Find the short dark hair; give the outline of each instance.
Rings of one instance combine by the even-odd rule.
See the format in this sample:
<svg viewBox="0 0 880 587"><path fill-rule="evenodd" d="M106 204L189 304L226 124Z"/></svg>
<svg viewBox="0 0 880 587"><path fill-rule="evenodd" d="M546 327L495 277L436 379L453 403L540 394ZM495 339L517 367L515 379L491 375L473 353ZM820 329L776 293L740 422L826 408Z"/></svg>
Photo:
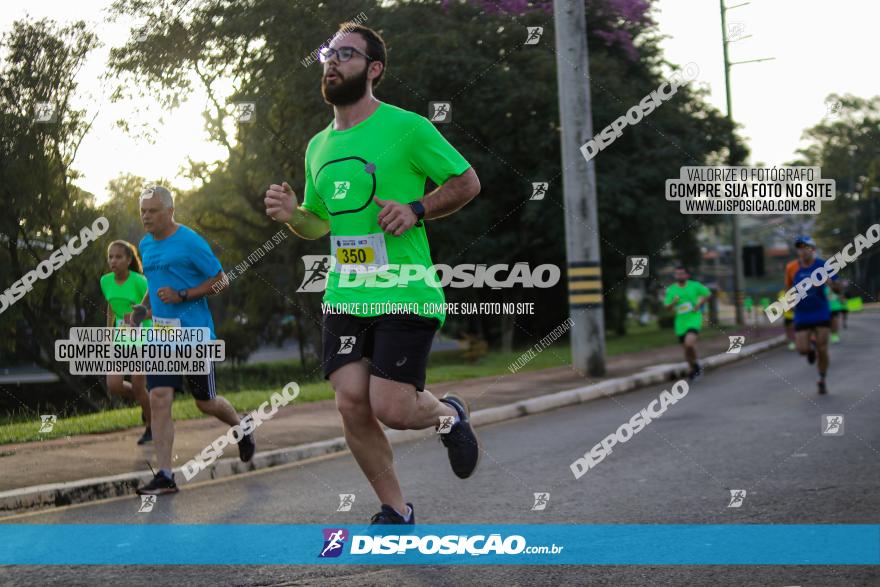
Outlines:
<svg viewBox="0 0 880 587"><path fill-rule="evenodd" d="M344 22L339 25L339 32L344 33L359 33L365 41L367 46L366 51L367 56L373 61L377 61L383 63L383 68L379 75L373 81L373 87L378 86L384 75L387 64L387 51L385 41L378 32L371 28L355 22Z"/></svg>
<svg viewBox="0 0 880 587"><path fill-rule="evenodd" d="M676 270L682 270L689 273L689 272L686 266L682 264L678 264L673 268Z"/></svg>

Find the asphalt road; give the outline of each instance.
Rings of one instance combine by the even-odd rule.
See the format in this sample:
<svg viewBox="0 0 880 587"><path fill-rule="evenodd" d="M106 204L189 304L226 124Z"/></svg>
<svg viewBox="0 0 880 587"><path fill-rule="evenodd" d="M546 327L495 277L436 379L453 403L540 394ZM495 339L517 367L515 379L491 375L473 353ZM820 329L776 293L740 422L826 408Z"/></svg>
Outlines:
<svg viewBox="0 0 880 587"><path fill-rule="evenodd" d="M479 429L485 452L475 477L462 482L451 473L442 445L435 438L396 446L397 466L407 498L414 503L421 523L569 523L590 524L827 523L880 524L880 390L879 343L880 313L853 316L840 344L832 347L828 396L815 395L815 369L784 347L709 373L691 386L688 395L577 481L568 465L656 397L665 385ZM545 567L522 566L416 567L339 566L195 567L0 567L1 584L238 585L360 584L527 585L880 585L880 567L611 566ZM194 486L175 496L161 498L151 514L138 514L139 499L128 498L8 519L5 523L270 523L363 524L379 507L351 457L347 454ZM822 436L821 414L844 414L843 436ZM549 491L550 503L545 511L531 511L534 491ZM336 512L340 492L356 494L351 512ZM747 490L742 507L729 509L730 489Z"/></svg>

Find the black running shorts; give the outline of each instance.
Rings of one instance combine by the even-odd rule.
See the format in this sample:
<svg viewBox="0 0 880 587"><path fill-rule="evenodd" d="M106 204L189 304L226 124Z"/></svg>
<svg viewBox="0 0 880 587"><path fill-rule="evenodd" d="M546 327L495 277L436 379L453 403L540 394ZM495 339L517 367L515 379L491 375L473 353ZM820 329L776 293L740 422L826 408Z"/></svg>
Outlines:
<svg viewBox="0 0 880 587"><path fill-rule="evenodd" d="M692 328L689 328L684 334L677 337L679 342L683 344L687 335L688 334L692 332L698 335L699 335L700 331L696 329Z"/></svg>
<svg viewBox="0 0 880 587"><path fill-rule="evenodd" d="M368 357L371 363L371 374L381 378L412 384L419 392L424 389L428 359L434 336L439 325L439 320L410 314L393 315L387 314L374 317L361 317L344 314L328 314L323 316L323 369L325 378L344 365Z"/></svg>
<svg viewBox="0 0 880 587"><path fill-rule="evenodd" d="M216 397L216 391L214 365L212 361L210 374L195 374L191 375L169 374L147 375L147 389L150 390L157 387L171 387L177 390L182 390L184 385L184 380L189 391L194 398L200 400L209 400Z"/></svg>
<svg viewBox="0 0 880 587"><path fill-rule="evenodd" d="M831 320L826 320L812 323L807 323L795 324L795 330L798 331L809 330L821 328L831 328Z"/></svg>

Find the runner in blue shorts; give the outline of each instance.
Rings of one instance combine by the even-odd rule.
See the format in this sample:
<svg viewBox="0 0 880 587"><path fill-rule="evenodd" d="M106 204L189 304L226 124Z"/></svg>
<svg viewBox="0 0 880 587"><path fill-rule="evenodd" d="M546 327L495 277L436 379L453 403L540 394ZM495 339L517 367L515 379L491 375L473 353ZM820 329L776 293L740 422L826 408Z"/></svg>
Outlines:
<svg viewBox="0 0 880 587"><path fill-rule="evenodd" d="M216 289L215 284L224 285L227 281L220 263L205 240L191 229L173 221L174 208L172 194L165 187L155 186L144 190L140 199L141 217L147 234L140 243L140 251L149 288L142 304L152 309L153 328L209 328L211 339L215 338L213 321L206 299ZM185 381L199 409L230 426L241 425L241 418L226 398L216 395L213 365L208 375L163 374L146 376L152 414L152 431L159 470L148 484L138 489L137 494L163 494L178 492L172 471L173 422L171 409L174 391L183 388ZM238 443L240 458L244 463L251 459L255 451L254 437L250 433L243 436Z"/></svg>
<svg viewBox="0 0 880 587"><path fill-rule="evenodd" d="M819 377L817 384L819 394L827 394L826 375L829 363L828 346L831 318L829 303L824 286L813 284L794 307L794 320L796 335L796 346L799 353L806 356L810 364L817 362ZM794 287L805 280L810 280L813 273L824 266L825 260L817 257L815 253L816 245L810 236L803 235L794 240L798 256L798 265L792 279ZM827 281L827 285L835 291L841 291L842 287L838 281L839 275L835 274Z"/></svg>

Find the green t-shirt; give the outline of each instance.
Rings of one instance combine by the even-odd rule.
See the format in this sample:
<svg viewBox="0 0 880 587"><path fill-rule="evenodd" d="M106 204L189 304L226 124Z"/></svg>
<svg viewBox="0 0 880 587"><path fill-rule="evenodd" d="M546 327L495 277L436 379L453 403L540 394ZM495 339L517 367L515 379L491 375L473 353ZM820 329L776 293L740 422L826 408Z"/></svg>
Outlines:
<svg viewBox="0 0 880 587"><path fill-rule="evenodd" d="M697 281L687 280L684 286L679 286L677 282L669 286L666 291L664 304L668 305L672 303L674 298L678 296L678 300L675 309L676 314L674 327L676 336L681 336L691 329L700 330L702 325L702 312L695 310L700 297L707 297L711 295L710 290Z"/></svg>
<svg viewBox="0 0 880 587"><path fill-rule="evenodd" d="M830 311L841 311L844 309L844 305L841 300L839 295L835 292L829 287L825 286L826 295L829 301Z"/></svg>
<svg viewBox="0 0 880 587"><path fill-rule="evenodd" d="M148 282L143 275L134 271L130 271L127 280L121 285L117 283L113 272L103 275L100 280L100 285L102 292L114 315L115 326L121 325L124 315L132 312L132 306L141 303L148 289ZM145 320L140 326L147 328L152 326L152 320Z"/></svg>
<svg viewBox="0 0 880 587"><path fill-rule="evenodd" d="M324 303L344 312L359 316L373 316L388 313L386 304L405 305L419 315L438 319L441 325L445 321L444 294L436 279L417 276L418 267L423 267L430 277L433 265L424 225L413 227L399 237L383 232L378 223L378 216L382 209L373 199L377 198L406 204L423 197L427 177L439 186L452 177L463 173L471 166L425 117L382 102L372 115L352 128L342 131L334 130L332 122L310 140L305 157L305 192L302 207L330 223L331 256L336 264L328 274ZM403 273L404 279L394 282Z"/></svg>

